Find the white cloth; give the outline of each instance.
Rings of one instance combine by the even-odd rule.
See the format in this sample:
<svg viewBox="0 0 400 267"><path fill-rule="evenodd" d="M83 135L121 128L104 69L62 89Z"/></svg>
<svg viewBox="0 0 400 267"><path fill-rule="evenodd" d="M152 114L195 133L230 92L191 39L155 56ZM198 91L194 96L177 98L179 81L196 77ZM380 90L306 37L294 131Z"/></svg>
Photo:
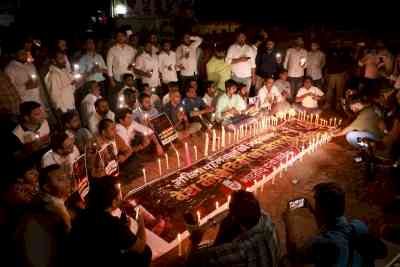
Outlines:
<svg viewBox="0 0 400 267"><path fill-rule="evenodd" d="M116 44L108 51L107 57L107 61L108 75L113 78L117 81L122 81L122 75L126 73L130 73L134 75L133 71L127 68L134 62L137 52L134 48L127 44L122 45Z"/></svg>
<svg viewBox="0 0 400 267"><path fill-rule="evenodd" d="M40 139L49 137L50 131L49 125L47 121L48 120L44 120L40 127L35 131L25 130L20 124L16 126L17 127L13 130L13 134L19 139L22 144L26 144L31 143L36 140L37 140L37 136Z"/></svg>
<svg viewBox="0 0 400 267"><path fill-rule="evenodd" d="M214 106L215 104L215 97L213 97L209 96L207 93L203 96L202 100L203 98L204 103L208 106Z"/></svg>
<svg viewBox="0 0 400 267"><path fill-rule="evenodd" d="M79 72L83 74L91 72L97 65L100 69L105 69L107 68L105 62L103 58L100 54L95 53L95 55L93 56L89 54L84 54L80 59L79 64L79 68L80 66ZM105 80L105 79L102 73L98 72L90 75L86 78L86 81L94 81L101 82Z"/></svg>
<svg viewBox="0 0 400 267"><path fill-rule="evenodd" d="M101 97L97 96L96 96L91 93L87 94L81 103L81 115L83 123L83 125L87 126L89 122L89 120L92 114L95 113L95 102Z"/></svg>
<svg viewBox="0 0 400 267"><path fill-rule="evenodd" d="M109 119L113 121L115 120L115 114L111 111L109 111L104 118L100 116L97 112L92 113L91 117L90 115L88 126L90 131L93 135L98 133L98 126L99 122L103 119Z"/></svg>
<svg viewBox="0 0 400 267"><path fill-rule="evenodd" d="M27 90L26 84L32 75L36 75L37 79L39 79L38 74L34 65L30 63L26 63L24 64L15 60L12 60L5 69L5 73L6 73L17 90L21 98L22 102L29 101L35 101L39 103L42 103L40 95L40 87L35 88Z"/></svg>
<svg viewBox="0 0 400 267"><path fill-rule="evenodd" d="M235 94L231 97L229 96L225 93L219 97L216 107L216 119L221 122L224 118L223 113L232 108L234 108L239 112L246 110L247 106L244 100L237 94Z"/></svg>
<svg viewBox="0 0 400 267"><path fill-rule="evenodd" d="M120 124L116 124L116 131L118 135L122 138L126 145L130 147L131 142L134 138L135 137L135 133L137 132L144 136L149 136L153 134L155 132L148 127L139 123L134 120L133 120L130 126L127 128Z"/></svg>
<svg viewBox="0 0 400 267"><path fill-rule="evenodd" d="M313 86L308 89L304 88L305 87L300 88L297 94L297 97L300 97L306 94L311 94L315 96L322 96L325 94L318 88ZM318 101L312 98L314 97L310 96L306 96L303 100L302 102L302 106L306 108L318 108Z"/></svg>
<svg viewBox="0 0 400 267"><path fill-rule="evenodd" d="M176 66L176 53L172 51L168 52L170 53L168 54L164 51L162 51L159 55L159 72L161 73L162 81L162 82L166 84L170 82L174 82L178 81L177 77Z"/></svg>
<svg viewBox="0 0 400 267"><path fill-rule="evenodd" d="M254 51L254 48L250 46L245 44L246 45L241 46L237 44L234 44L229 47L226 58L226 63L231 64L232 68L232 72L236 77L241 78L248 78L252 76L252 69L256 68L255 59L256 55ZM250 59L244 62L236 63L237 64L232 64L232 60L239 58L244 56L245 57L249 57Z"/></svg>
<svg viewBox="0 0 400 267"><path fill-rule="evenodd" d="M202 38L195 36L191 36L193 37L190 37L193 42L188 46L187 46L183 44L178 47L176 51L176 61L178 65L181 65L185 68L180 70L180 74L183 76L193 76L197 74L198 73L197 64L197 49L200 45L202 42ZM186 53L189 53L189 57L187 59L185 56Z"/></svg>
<svg viewBox="0 0 400 267"><path fill-rule="evenodd" d="M276 86L272 86L271 90L269 92L268 89L264 86L259 90L258 94L258 98L260 102L260 107L264 107L263 108L267 107L271 107L274 103L278 103L283 101L283 99L282 95L280 91Z"/></svg>
<svg viewBox="0 0 400 267"><path fill-rule="evenodd" d="M76 88L72 83L74 79L73 78L72 74L68 72L67 68L61 69L53 65L51 65L48 73L45 78L45 83L50 96L51 102L55 109L59 109L63 112L67 112L69 110L75 110L75 104L74 93Z"/></svg>
<svg viewBox="0 0 400 267"><path fill-rule="evenodd" d="M143 83L146 83L152 88L158 87L160 84L159 71L158 56L156 55L151 55L145 52L142 53L142 54L138 56L136 60L136 64L135 68L136 68L144 72L150 72L151 70L152 74L151 77L144 77L146 76L141 77Z"/></svg>
<svg viewBox="0 0 400 267"><path fill-rule="evenodd" d="M278 88L281 94L285 91L288 95L291 95L291 87L289 82L284 80L279 80L281 79L274 81L274 86Z"/></svg>
<svg viewBox="0 0 400 267"><path fill-rule="evenodd" d="M318 80L322 79L322 69L325 65L325 54L321 51L317 50L319 51L312 51L308 52L307 56L306 69L307 76L309 76L314 80Z"/></svg>
<svg viewBox="0 0 400 267"><path fill-rule="evenodd" d="M287 51L284 63L284 68L288 70L288 76L292 78L299 78L304 76L304 71L305 65L303 67L301 64L301 59L306 60L307 58L307 51L304 49L300 49L298 50L294 48L289 48Z"/></svg>
<svg viewBox="0 0 400 267"><path fill-rule="evenodd" d="M79 151L75 145L74 144L73 150L74 151L66 156L62 156L58 154L52 150L50 150L43 155L41 163L42 167L43 168L55 164L62 166L69 176L70 175L71 175L73 171L73 164L74 162L80 155Z"/></svg>

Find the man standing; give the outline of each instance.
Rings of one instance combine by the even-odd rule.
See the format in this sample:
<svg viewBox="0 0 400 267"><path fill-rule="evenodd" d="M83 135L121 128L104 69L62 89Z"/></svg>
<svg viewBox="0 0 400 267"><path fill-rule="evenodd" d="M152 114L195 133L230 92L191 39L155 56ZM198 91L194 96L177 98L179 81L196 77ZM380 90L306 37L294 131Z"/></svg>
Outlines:
<svg viewBox="0 0 400 267"><path fill-rule="evenodd" d="M96 52L96 48L95 43L92 38L87 39L85 44L86 52L81 58L79 62L79 71L87 76L86 81L95 81L101 83L105 81L103 73L107 73L107 69L106 65L102 56Z"/></svg>
<svg viewBox="0 0 400 267"><path fill-rule="evenodd" d="M160 84L159 70L158 57L156 54L152 54L152 44L149 42L147 42L144 47L144 50L142 54L138 56L136 60L135 71L140 77L142 81L142 84L148 84L152 88L157 88Z"/></svg>
<svg viewBox="0 0 400 267"><path fill-rule="evenodd" d="M322 70L324 67L326 62L325 55L320 49L320 45L316 42L312 42L311 45L311 50L312 51L308 52L307 59L307 71L306 69L307 76L311 77L315 86L319 88L322 88Z"/></svg>
<svg viewBox="0 0 400 267"><path fill-rule="evenodd" d="M300 37L294 41L294 47L288 49L286 55L284 63L284 68L288 70L288 77L291 87L292 92L290 97L293 98L297 95L297 92L302 85L304 74L304 69L306 68L307 52L303 47L304 43L303 39Z"/></svg>
<svg viewBox="0 0 400 267"><path fill-rule="evenodd" d="M70 110L75 110L75 103L74 94L76 87L77 82L74 78L71 73L68 72L66 65L64 54L60 52L56 52L49 70L45 78L46 86L49 92L50 98L54 108L56 110L60 113L64 113Z"/></svg>
<svg viewBox="0 0 400 267"><path fill-rule="evenodd" d="M176 82L178 81L177 77L176 66L176 53L173 51L171 51L171 42L167 40L163 42L162 50L160 54L159 55L159 71L161 75L162 82L163 84L167 84L171 82Z"/></svg>
<svg viewBox="0 0 400 267"><path fill-rule="evenodd" d="M226 58L226 62L232 66L232 79L238 83L242 83L246 85L246 88L248 92L252 84L255 85L256 79L255 71L256 69L255 58L256 56L252 47L246 44L246 35L242 32L237 32L237 38L236 43L230 46L228 50Z"/></svg>
<svg viewBox="0 0 400 267"><path fill-rule="evenodd" d="M116 35L116 44L108 50L107 58L108 76L110 77L111 87L115 87L117 82L122 82L122 75L126 73L133 73L134 68L133 67L137 51L125 42L127 42L127 37L125 31L119 30Z"/></svg>
<svg viewBox="0 0 400 267"><path fill-rule="evenodd" d="M0 69L0 115L3 116L8 116L10 115L16 117L19 113L19 106L21 102L21 98L15 86L11 81L9 77L2 71Z"/></svg>
<svg viewBox="0 0 400 267"><path fill-rule="evenodd" d="M26 51L22 50L17 51L15 59L10 62L5 69L5 73L6 73L17 90L22 102L29 101L34 101L39 103L43 103L40 94L40 83L38 74L34 65L27 62L27 55Z"/></svg>
<svg viewBox="0 0 400 267"><path fill-rule="evenodd" d="M190 36L187 32L183 37L183 43L177 48L176 53L176 60L180 73L181 79L183 84L185 84L187 80L193 79L197 77L198 72L197 65L197 48L202 44L202 38L195 36Z"/></svg>
<svg viewBox="0 0 400 267"><path fill-rule="evenodd" d="M272 40L267 40L265 47L258 48L256 59L256 73L257 77L256 90L260 89L264 83L264 79L261 77L270 77L275 78L279 70L282 59L281 54L274 48L275 44Z"/></svg>
<svg viewBox="0 0 400 267"><path fill-rule="evenodd" d="M217 45L214 50L214 54L211 59L210 59L206 65L207 75L209 81L213 81L214 82L216 87L219 91L224 93L225 91L225 82L231 78L231 65L226 62L225 61L225 55L226 51L222 45Z"/></svg>
<svg viewBox="0 0 400 267"><path fill-rule="evenodd" d="M95 111L95 102L99 99L101 98L100 92L100 88L99 84L95 81L90 81L88 84L89 92L84 98L81 103L81 108L80 110L82 119L85 126L88 126L90 117Z"/></svg>

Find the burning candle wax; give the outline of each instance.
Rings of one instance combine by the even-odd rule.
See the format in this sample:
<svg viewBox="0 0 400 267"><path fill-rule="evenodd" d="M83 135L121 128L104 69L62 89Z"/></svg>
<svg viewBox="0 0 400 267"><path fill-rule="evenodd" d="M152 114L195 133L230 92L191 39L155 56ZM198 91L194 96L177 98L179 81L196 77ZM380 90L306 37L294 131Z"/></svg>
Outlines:
<svg viewBox="0 0 400 267"><path fill-rule="evenodd" d="M162 169L161 160L159 157L158 161L159 175L162 176Z"/></svg>
<svg viewBox="0 0 400 267"><path fill-rule="evenodd" d="M204 156L207 157L208 155L209 140L209 136L208 133L205 133L205 139L204 152Z"/></svg>
<svg viewBox="0 0 400 267"><path fill-rule="evenodd" d="M198 153L197 146L195 145L193 146L194 150L195 161L199 160L198 159Z"/></svg>
<svg viewBox="0 0 400 267"><path fill-rule="evenodd" d="M147 184L146 170L144 167L142 170L144 180L144 184Z"/></svg>

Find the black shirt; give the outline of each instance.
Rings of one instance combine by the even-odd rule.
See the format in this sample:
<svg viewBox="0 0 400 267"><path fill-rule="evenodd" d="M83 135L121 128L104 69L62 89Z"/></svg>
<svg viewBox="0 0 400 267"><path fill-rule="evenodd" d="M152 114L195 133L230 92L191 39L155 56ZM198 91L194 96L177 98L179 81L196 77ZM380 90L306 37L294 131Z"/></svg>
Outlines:
<svg viewBox="0 0 400 267"><path fill-rule="evenodd" d="M130 247L133 246L136 241L136 237L130 230L128 226L121 220L104 211L84 210L76 219L72 227L70 238L70 244L72 259L71 266L123 266L124 256L123 256Z"/></svg>

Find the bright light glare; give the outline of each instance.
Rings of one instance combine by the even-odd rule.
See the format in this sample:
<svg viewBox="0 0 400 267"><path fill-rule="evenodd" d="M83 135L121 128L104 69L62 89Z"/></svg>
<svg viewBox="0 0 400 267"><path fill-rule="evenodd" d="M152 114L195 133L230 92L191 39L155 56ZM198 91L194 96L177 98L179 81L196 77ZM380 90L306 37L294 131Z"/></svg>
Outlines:
<svg viewBox="0 0 400 267"><path fill-rule="evenodd" d="M115 11L116 15L126 15L127 13L127 9L126 5L121 4L117 4L115 7Z"/></svg>

